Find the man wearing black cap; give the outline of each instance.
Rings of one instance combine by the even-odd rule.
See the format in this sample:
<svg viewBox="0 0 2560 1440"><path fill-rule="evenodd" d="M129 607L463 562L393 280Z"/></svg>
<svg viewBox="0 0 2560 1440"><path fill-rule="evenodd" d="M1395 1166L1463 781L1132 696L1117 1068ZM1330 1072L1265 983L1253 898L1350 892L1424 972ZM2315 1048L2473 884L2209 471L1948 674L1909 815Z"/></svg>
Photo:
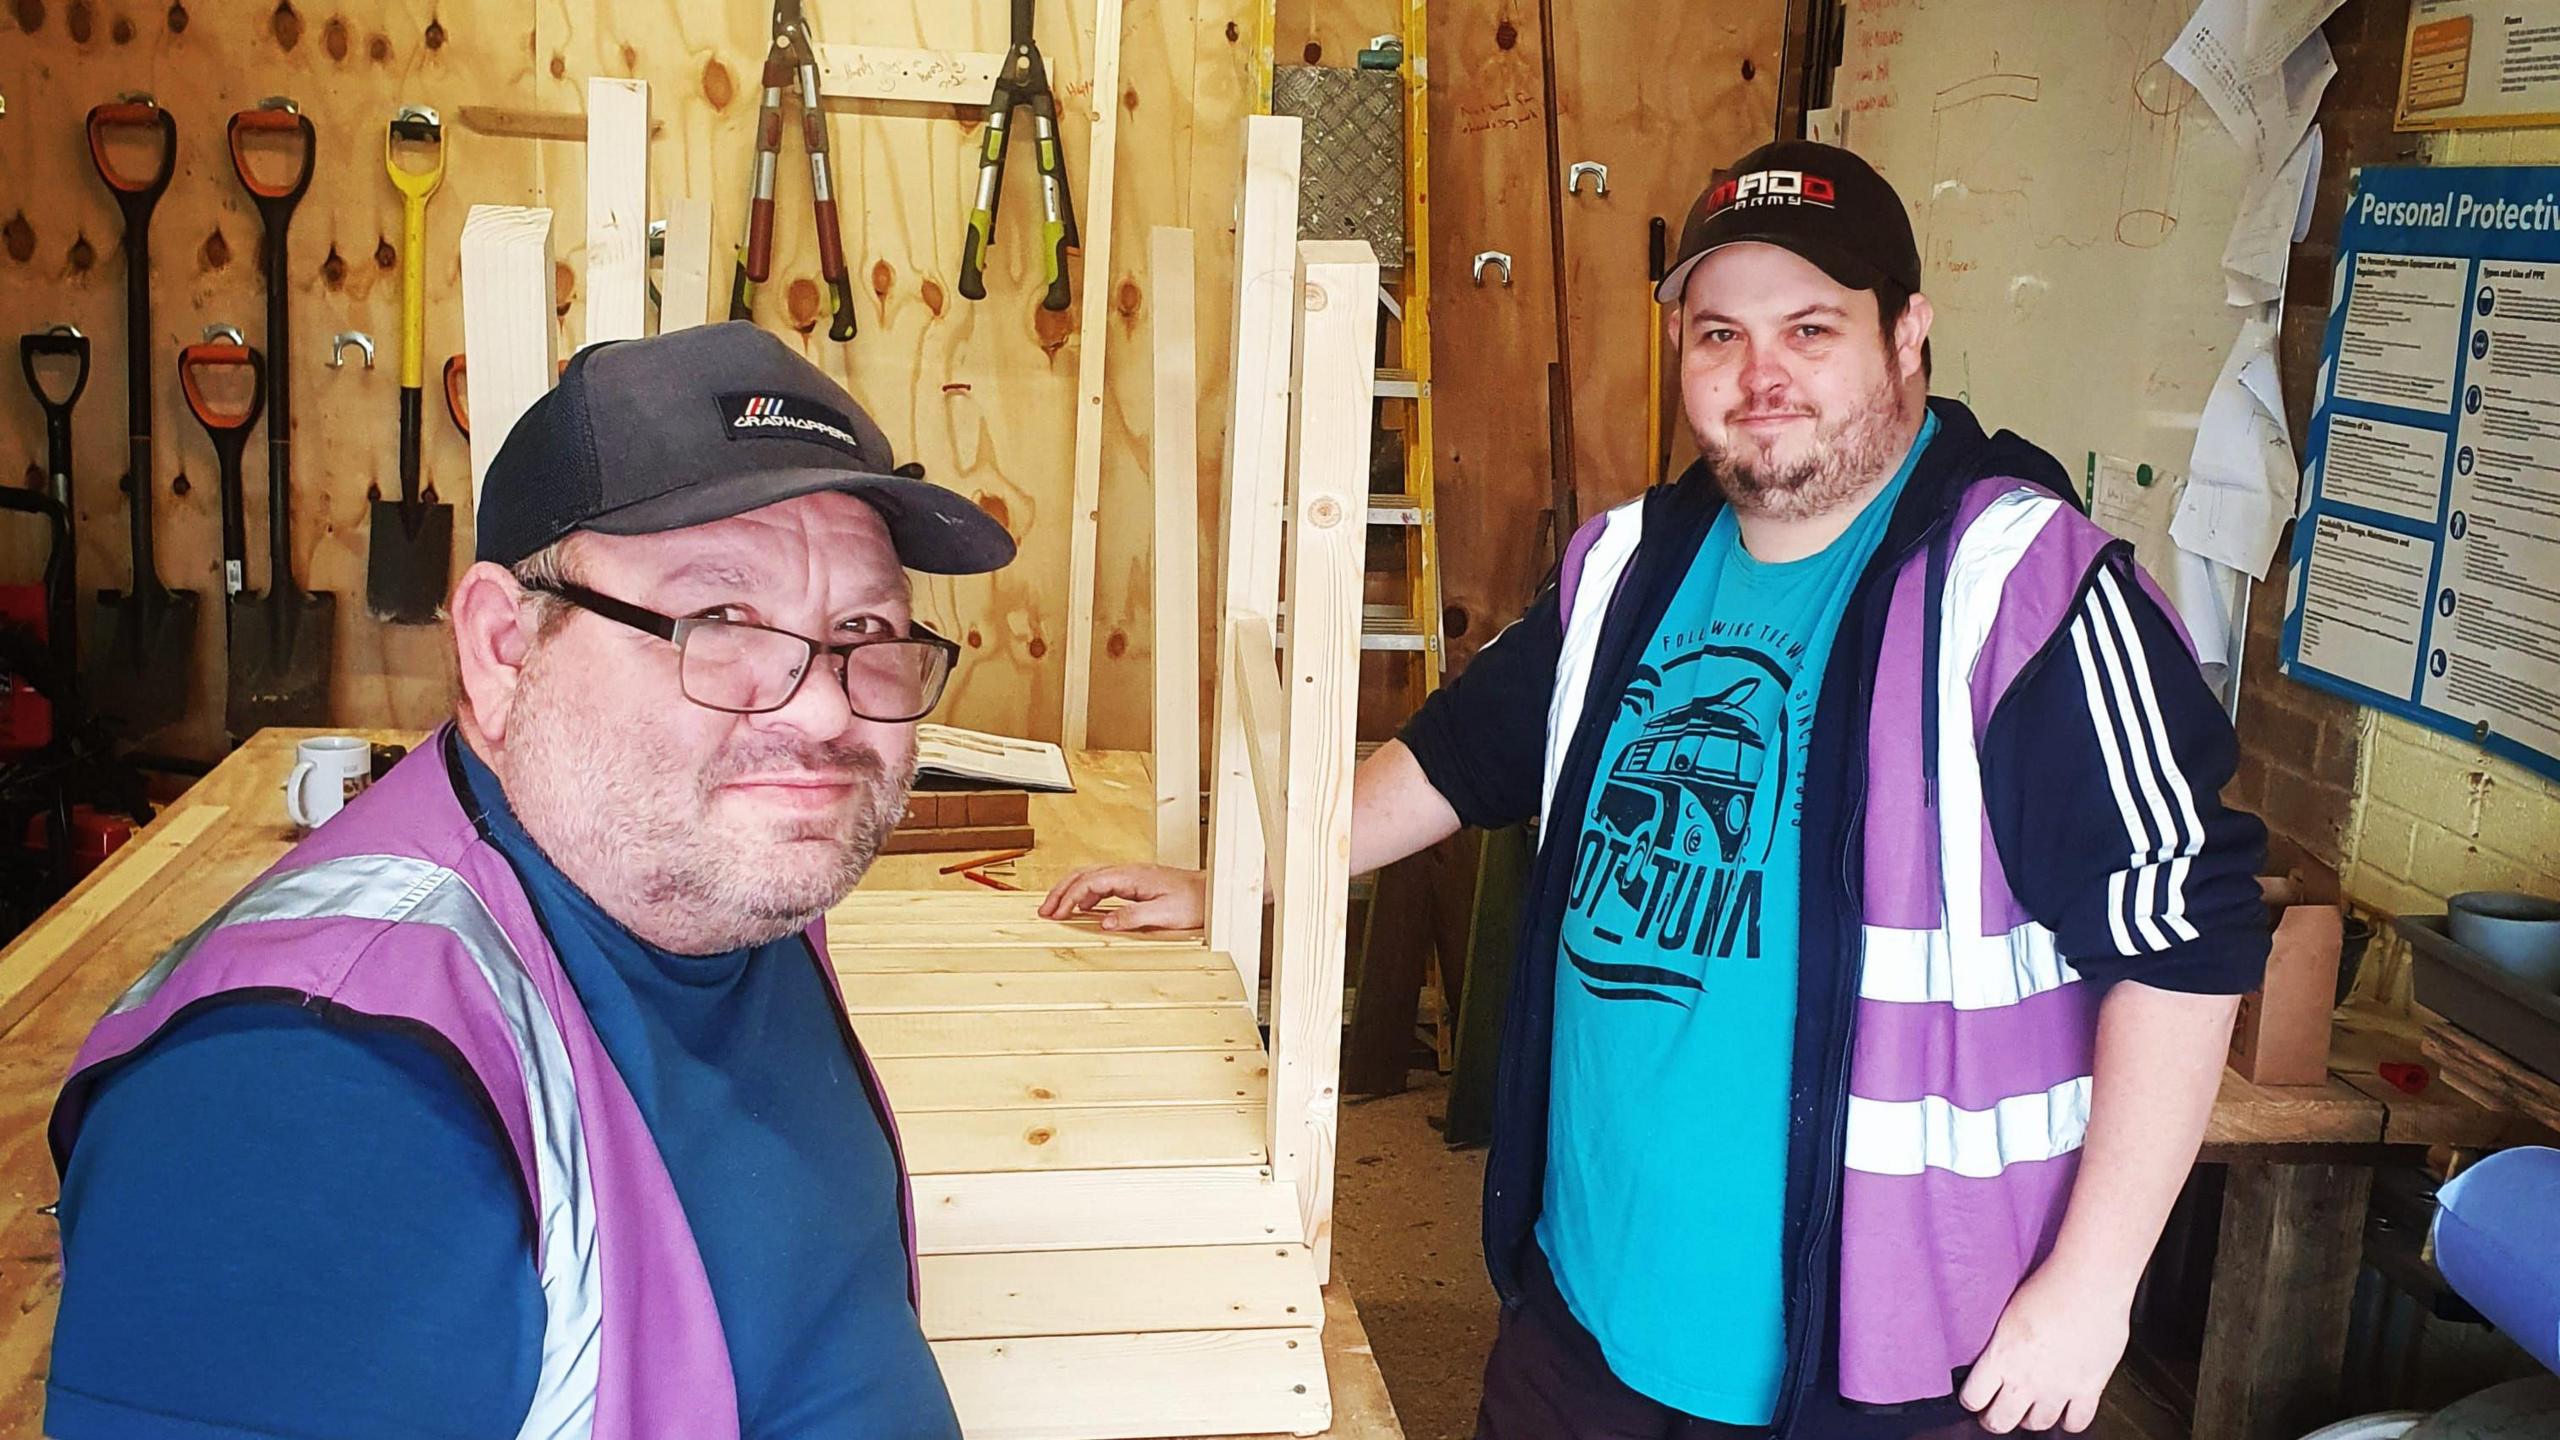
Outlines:
<svg viewBox="0 0 2560 1440"><path fill-rule="evenodd" d="M836 385L770 335L733 323L586 349L515 427L484 482L474 563L449 601L461 684L456 718L145 974L84 1046L54 1117L66 1275L45 1419L55 1437L232 1435L957 1437L957 1423L915 1311L913 1241L894 1126L833 987L820 918L858 880L900 814L915 762L915 722L938 701L958 648L914 622L906 571L985 572L1011 559L1012 540L977 507L896 464L886 438Z"/></svg>
<svg viewBox="0 0 2560 1440"><path fill-rule="evenodd" d="M2268 945L2254 877L2264 830L2217 800L2236 747L2179 628L2125 548L2083 517L2055 460L1924 390L1931 313L1908 215L1885 181L1846 150L1786 141L1749 154L1700 196L1658 297L1672 307L1684 405L1704 459L1684 477L1583 526L1551 587L1357 775L1353 867L1384 865L1466 825L1542 820L1504 1032L1486 1187L1485 1254L1506 1308L1484 1384L1481 1437L1902 1437L1958 1429L2086 1429L2123 1348L2133 1288L2200 1143L2238 994L2255 985ZM1114 928L1197 922L1197 880L1147 866L1074 875L1048 901L1059 915L1120 895Z"/></svg>

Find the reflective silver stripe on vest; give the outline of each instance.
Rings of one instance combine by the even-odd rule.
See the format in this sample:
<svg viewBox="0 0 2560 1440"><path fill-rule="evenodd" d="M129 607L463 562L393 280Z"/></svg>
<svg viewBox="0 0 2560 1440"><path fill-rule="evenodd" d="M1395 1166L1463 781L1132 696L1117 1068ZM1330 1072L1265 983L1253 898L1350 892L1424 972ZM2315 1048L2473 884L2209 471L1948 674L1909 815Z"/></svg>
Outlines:
<svg viewBox="0 0 2560 1440"><path fill-rule="evenodd" d="M437 926L451 934L474 960L508 1026L524 1081L539 1212L539 1278L546 1308L540 1371L529 1413L519 1433L523 1440L584 1440L593 1434L602 1312L593 1190L573 1074L561 1033L516 950L480 898L455 871L416 858L376 855L348 857L272 876L245 891L169 951L114 1005L112 1014L145 1005L197 945L220 929L254 922L341 917L369 921Z"/></svg>

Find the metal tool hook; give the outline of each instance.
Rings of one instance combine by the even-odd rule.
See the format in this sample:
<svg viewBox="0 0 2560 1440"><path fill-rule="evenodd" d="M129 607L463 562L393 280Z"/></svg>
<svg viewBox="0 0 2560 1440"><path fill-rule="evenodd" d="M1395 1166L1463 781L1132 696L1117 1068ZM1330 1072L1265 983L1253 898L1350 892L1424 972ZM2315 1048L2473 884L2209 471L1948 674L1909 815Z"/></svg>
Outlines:
<svg viewBox="0 0 2560 1440"><path fill-rule="evenodd" d="M1501 272L1501 284L1508 289L1513 282L1512 257L1506 253L1498 251L1486 251L1476 255L1473 260L1472 273L1474 283L1481 288L1485 282L1485 271L1489 265L1499 265Z"/></svg>
<svg viewBox="0 0 2560 1440"><path fill-rule="evenodd" d="M203 341L207 343L222 342L245 346L245 335L239 327L227 324L215 324L204 327L202 334Z"/></svg>
<svg viewBox="0 0 2560 1440"><path fill-rule="evenodd" d="M1568 169L1568 192L1577 195L1581 193L1581 182L1587 174L1596 180L1595 195L1606 196L1609 192L1609 171L1607 165L1599 162L1584 161L1574 163Z"/></svg>
<svg viewBox="0 0 2560 1440"><path fill-rule="evenodd" d="M370 335L359 331L340 332L333 338L330 368L339 369L344 367L344 353L350 346L360 349L364 358L364 367L369 370L374 368L376 356L375 342Z"/></svg>

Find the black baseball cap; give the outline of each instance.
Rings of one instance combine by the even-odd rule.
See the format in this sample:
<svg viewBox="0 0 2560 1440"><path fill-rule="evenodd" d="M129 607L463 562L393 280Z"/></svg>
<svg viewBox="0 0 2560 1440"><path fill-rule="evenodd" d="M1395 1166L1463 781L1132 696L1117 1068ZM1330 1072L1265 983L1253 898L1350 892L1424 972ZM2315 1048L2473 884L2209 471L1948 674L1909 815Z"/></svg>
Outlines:
<svg viewBox="0 0 2560 1440"><path fill-rule="evenodd" d="M740 320L587 347L572 357L557 385L523 413L489 466L480 492L476 558L510 567L578 530L631 536L690 528L816 492L840 492L862 499L880 513L902 565L933 574L973 574L999 569L1014 557L1015 543L1001 524L964 496L924 480L921 466L896 464L887 437L838 384L772 334Z"/></svg>
<svg viewBox="0 0 2560 1440"><path fill-rule="evenodd" d="M1766 243L1800 255L1847 288L1873 291L1889 285L1914 294L1920 290L1921 266L1910 218L1898 194L1868 163L1845 149L1812 141L1787 140L1760 146L1724 172L1698 197L1685 222L1675 262L1656 287L1656 299L1668 304L1680 298L1695 263L1716 250L1738 243Z"/></svg>

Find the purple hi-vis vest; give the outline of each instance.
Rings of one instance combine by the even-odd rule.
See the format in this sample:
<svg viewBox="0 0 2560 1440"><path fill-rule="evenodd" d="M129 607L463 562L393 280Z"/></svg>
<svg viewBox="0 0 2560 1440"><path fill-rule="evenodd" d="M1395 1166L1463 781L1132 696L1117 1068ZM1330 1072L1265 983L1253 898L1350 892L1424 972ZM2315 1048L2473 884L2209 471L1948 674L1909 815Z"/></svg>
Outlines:
<svg viewBox="0 0 2560 1440"><path fill-rule="evenodd" d="M545 1310L539 1373L521 1437L609 1440L680 1434L691 1440L733 1440L739 1433L736 1390L720 1320L697 1244L652 1134L577 998L516 873L464 807L448 753L449 729L436 735L165 954L114 1005L81 1046L52 1118L50 1138L58 1170L67 1165L100 1066L143 1048L192 1007L222 996L289 1001L319 1012L423 1027L468 1068L500 1121L532 1205L534 1258ZM885 1105L880 1116L906 1190L904 1161ZM903 1218L914 1282L912 1206ZM818 956L826 955L822 924L807 932ZM857 1044L854 1058L881 1093Z"/></svg>

